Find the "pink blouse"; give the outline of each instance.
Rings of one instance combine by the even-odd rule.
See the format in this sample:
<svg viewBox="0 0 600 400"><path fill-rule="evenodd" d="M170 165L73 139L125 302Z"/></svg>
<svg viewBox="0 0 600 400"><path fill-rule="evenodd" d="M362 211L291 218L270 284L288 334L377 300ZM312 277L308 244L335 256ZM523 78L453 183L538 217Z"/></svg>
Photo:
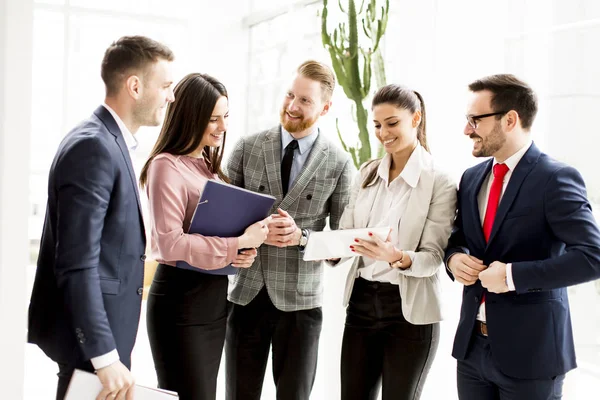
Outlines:
<svg viewBox="0 0 600 400"><path fill-rule="evenodd" d="M186 156L176 156L166 153L162 153L155 157L148 170L147 187L151 225L151 247L153 257L157 262L175 266L177 260L182 260L193 266L203 269L216 269L221 268L229 264L236 258L238 250L238 238L207 237L197 234L187 234L188 229L202 190L209 179L219 179L216 174L210 172L204 160Z"/></svg>

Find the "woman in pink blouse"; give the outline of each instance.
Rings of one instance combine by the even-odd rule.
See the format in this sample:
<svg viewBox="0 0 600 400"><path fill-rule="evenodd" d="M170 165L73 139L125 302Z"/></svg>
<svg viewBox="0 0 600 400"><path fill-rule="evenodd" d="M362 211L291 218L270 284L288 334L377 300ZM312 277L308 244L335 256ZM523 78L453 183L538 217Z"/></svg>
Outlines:
<svg viewBox="0 0 600 400"><path fill-rule="evenodd" d="M220 167L227 128L228 108L227 91L221 83L208 75L193 73L183 78L174 89L175 101L168 106L164 124L156 144L141 173L140 184L147 189L152 230L151 243L153 256L159 263L149 294L147 310L147 326L159 387L178 392L181 400L216 399L216 382L226 331L228 278L224 275L205 274L200 271L221 268L231 263L238 268L249 268L257 254L255 248L263 244L268 232L266 221L261 221L248 227L242 236L226 238L187 234L192 216L204 186L209 178L229 182ZM199 268L198 272L174 267L179 259Z"/></svg>

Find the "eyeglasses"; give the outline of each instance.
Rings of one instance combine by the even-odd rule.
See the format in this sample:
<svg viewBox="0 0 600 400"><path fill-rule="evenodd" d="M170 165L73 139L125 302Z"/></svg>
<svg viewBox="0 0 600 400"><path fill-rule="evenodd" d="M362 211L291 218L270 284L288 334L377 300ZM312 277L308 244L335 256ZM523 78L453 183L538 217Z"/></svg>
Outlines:
<svg viewBox="0 0 600 400"><path fill-rule="evenodd" d="M484 118L494 116L507 114L509 110L507 111L503 111L497 112L478 115L466 115L466 118L468 123L473 129L477 129L479 121Z"/></svg>

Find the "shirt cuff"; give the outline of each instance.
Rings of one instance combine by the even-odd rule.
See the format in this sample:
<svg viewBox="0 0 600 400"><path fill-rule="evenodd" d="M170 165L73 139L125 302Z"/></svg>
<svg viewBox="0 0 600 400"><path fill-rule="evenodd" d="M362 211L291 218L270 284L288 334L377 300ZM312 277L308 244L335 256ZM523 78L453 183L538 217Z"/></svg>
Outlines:
<svg viewBox="0 0 600 400"><path fill-rule="evenodd" d="M227 265L228 265L234 261L237 257L239 250L239 239L236 237L228 237L230 238L226 238L227 246L227 261L226 259Z"/></svg>
<svg viewBox="0 0 600 400"><path fill-rule="evenodd" d="M509 291L514 291L516 290L515 287L512 274L512 263L508 263L506 266L506 282L509 289Z"/></svg>
<svg viewBox="0 0 600 400"><path fill-rule="evenodd" d="M95 370L98 370L105 367L109 366L115 362L120 360L119 355L116 349L115 349L110 352L100 356L91 358L91 362Z"/></svg>

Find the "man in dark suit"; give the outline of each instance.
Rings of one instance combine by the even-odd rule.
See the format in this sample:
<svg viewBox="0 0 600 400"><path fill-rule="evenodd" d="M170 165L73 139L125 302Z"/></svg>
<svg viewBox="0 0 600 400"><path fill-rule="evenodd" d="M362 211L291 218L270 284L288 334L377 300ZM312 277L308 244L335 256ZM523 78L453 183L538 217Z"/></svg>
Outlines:
<svg viewBox="0 0 600 400"><path fill-rule="evenodd" d="M464 400L508 399L513 400L561 399L565 374L576 366L567 290L568 286L600 278L600 232L593 216L582 177L575 169L553 159L541 152L531 139L530 130L537 111L536 95L528 85L511 75L493 75L473 82L469 87L472 93L464 134L473 140L473 155L477 157L494 157L467 170L462 177L459 189L458 212L446 256L449 276L464 285L461 313L452 355L458 360L457 375L459 399Z"/></svg>
<svg viewBox="0 0 600 400"><path fill-rule="evenodd" d="M75 368L96 372L104 387L99 399L133 399L130 359L136 336L141 306L146 241L135 175L130 155L137 143L134 135L141 126L156 126L160 124L167 104L173 100L171 69L174 54L165 46L146 37L135 36L120 38L106 50L102 64L101 74L106 87L105 103L97 108L91 116L69 132L60 145L49 172L48 201L35 281L30 303L28 341L36 344L59 365L57 399L63 399Z"/></svg>

